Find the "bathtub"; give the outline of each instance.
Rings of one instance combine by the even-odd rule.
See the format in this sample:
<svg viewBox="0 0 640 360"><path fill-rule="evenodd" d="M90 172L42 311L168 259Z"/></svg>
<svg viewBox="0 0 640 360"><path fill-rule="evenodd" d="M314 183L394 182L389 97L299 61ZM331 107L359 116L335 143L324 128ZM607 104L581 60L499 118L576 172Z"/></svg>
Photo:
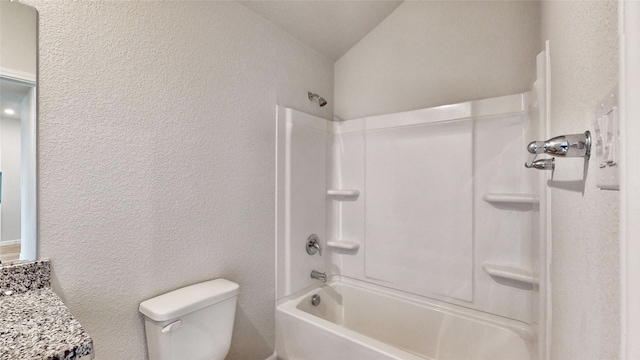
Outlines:
<svg viewBox="0 0 640 360"><path fill-rule="evenodd" d="M528 325L462 308L456 310L445 308L450 306L418 300L385 288L342 281L334 281L329 284L323 285L298 297L279 303L276 309L276 353L279 360L383 360L393 359L412 360L435 359L487 359L530 360L536 358L535 335ZM320 304L315 306L310 303L312 295L320 295Z"/></svg>

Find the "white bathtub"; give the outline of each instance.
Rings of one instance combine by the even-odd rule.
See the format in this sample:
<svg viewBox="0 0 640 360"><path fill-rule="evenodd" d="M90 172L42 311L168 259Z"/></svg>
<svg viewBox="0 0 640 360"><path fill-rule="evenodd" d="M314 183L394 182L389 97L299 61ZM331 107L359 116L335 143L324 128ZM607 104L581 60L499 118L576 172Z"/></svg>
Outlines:
<svg viewBox="0 0 640 360"><path fill-rule="evenodd" d="M395 293L387 289L364 285L339 282L333 282L315 289L301 296L278 305L276 313L276 353L279 360L358 360L395 359L410 360L433 359L488 359L528 360L535 359L535 337L529 326L504 319L495 319L472 311L446 309L435 303L431 304ZM312 306L310 299L313 294L319 294L322 300L318 306Z"/></svg>

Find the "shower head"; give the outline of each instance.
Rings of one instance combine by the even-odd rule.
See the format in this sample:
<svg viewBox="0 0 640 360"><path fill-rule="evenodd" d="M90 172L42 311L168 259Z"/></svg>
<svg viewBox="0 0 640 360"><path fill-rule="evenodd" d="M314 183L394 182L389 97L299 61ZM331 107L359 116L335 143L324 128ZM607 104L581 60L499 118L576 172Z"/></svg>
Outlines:
<svg viewBox="0 0 640 360"><path fill-rule="evenodd" d="M317 94L314 94L310 92L308 92L308 96L309 100L314 100L314 98L317 98L320 107L325 107L323 106L327 105L327 101L323 98Z"/></svg>

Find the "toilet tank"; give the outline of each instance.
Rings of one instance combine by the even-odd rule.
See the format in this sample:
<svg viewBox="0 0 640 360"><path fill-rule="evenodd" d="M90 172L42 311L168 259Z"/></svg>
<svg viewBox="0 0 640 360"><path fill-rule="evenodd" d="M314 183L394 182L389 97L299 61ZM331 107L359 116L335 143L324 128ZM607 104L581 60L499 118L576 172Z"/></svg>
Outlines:
<svg viewBox="0 0 640 360"><path fill-rule="evenodd" d="M145 327L149 356L150 360L176 360L193 359L220 360L224 359L228 352L230 347L234 322L236 302L239 291L239 285L224 279L216 279L178 289L142 302L139 307L139 311L145 315Z"/></svg>

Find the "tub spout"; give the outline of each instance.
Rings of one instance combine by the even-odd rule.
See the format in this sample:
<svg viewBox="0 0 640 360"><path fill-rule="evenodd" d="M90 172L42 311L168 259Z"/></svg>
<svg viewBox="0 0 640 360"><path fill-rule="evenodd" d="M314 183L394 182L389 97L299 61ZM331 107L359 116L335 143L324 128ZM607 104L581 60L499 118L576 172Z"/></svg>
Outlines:
<svg viewBox="0 0 640 360"><path fill-rule="evenodd" d="M326 282L327 280L326 273L321 272L314 270L312 270L311 275L310 273L311 278L321 280L319 281Z"/></svg>

